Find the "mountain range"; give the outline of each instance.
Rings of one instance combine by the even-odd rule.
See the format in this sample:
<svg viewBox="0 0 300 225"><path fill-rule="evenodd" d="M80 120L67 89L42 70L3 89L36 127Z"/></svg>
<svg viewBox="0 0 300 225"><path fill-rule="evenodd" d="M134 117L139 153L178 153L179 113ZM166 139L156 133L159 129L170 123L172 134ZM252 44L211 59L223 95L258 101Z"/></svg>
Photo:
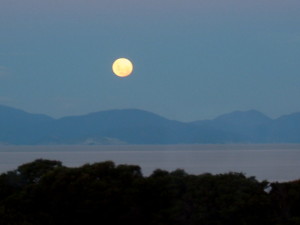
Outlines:
<svg viewBox="0 0 300 225"><path fill-rule="evenodd" d="M38 145L81 144L86 145L117 144L211 144L234 143L300 143L300 113L295 113L274 119L268 117L260 112L254 110L244 111L235 111L231 113L225 114L211 120L202 120L191 122L182 122L170 120L150 112L134 109L112 110L97 112L79 116L69 116L58 119L55 119L46 115L34 114L6 106L0 105L0 144L21 145Z"/></svg>

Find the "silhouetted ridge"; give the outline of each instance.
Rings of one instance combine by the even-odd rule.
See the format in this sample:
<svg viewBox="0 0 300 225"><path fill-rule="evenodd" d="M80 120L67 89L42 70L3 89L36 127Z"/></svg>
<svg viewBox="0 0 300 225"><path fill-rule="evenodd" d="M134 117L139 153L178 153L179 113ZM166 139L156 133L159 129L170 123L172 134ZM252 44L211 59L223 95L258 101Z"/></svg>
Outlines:
<svg viewBox="0 0 300 225"><path fill-rule="evenodd" d="M44 131L46 130L48 126L54 119L48 116L40 114L34 114L28 113L22 110L15 109L10 107L0 105L0 127L1 125L0 134L0 143L21 144L35 144L37 139L43 136Z"/></svg>
<svg viewBox="0 0 300 225"><path fill-rule="evenodd" d="M238 124L242 123L244 124L248 124L248 126L255 126L264 123L269 122L271 119L262 113L255 110L250 110L248 111L236 111L226 114L220 116L215 119L215 121L224 122L228 123L229 122L233 124Z"/></svg>
<svg viewBox="0 0 300 225"><path fill-rule="evenodd" d="M150 112L134 109L111 110L91 113L79 116L69 116L58 119L54 119L44 115L28 113L20 110L5 106L0 106L0 143L5 144L117 144L192 144L203 143L207 144L212 143L300 143L300 113L296 113L280 117L274 120L255 110L245 111L236 111L222 115L212 120L205 120L186 123L167 119L163 117Z"/></svg>
<svg viewBox="0 0 300 225"><path fill-rule="evenodd" d="M261 113L255 110L251 110L247 111L235 111L231 113L224 114L212 120L198 121L191 123L200 126L204 126L212 128L210 129L220 130L225 132L230 133L237 138L239 142L263 142L260 130L263 126L267 125L272 122L272 119Z"/></svg>
<svg viewBox="0 0 300 225"><path fill-rule="evenodd" d="M277 140L281 140L281 142L290 143L300 143L300 113L292 113L294 114L286 115L282 116L274 120L274 121L264 128L265 130L266 138L268 142L275 143L279 141Z"/></svg>

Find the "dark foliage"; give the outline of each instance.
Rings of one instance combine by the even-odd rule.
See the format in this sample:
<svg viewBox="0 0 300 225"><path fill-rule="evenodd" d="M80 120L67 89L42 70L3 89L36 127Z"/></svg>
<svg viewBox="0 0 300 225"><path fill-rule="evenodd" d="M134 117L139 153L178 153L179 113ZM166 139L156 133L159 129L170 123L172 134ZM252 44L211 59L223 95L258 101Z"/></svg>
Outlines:
<svg viewBox="0 0 300 225"><path fill-rule="evenodd" d="M150 177L143 177L139 166L127 165L116 165L110 161L84 165L78 168L66 168L58 161L40 160L19 166L16 170L0 175L0 224L7 225L30 225L105 224L156 225L237 225L300 224L300 181L270 184L266 181L260 182L253 177L247 177L240 173L231 173L216 175L207 174L197 175L190 175L181 169L170 172L159 170L154 171ZM269 184L273 187L269 193L264 190Z"/></svg>

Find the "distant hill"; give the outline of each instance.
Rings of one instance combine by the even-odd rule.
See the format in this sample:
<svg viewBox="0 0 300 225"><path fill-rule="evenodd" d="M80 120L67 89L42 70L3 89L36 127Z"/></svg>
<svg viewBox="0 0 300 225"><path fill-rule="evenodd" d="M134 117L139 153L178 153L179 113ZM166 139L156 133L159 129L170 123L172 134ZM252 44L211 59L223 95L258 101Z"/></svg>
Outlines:
<svg viewBox="0 0 300 225"><path fill-rule="evenodd" d="M222 115L212 120L204 120L187 123L171 120L143 110L131 109L102 111L79 116L71 116L55 119L45 115L35 114L28 113L20 110L5 106L0 106L0 144L30 145L47 144L86 144L90 145L105 144L186 144L209 143L300 143L300 113L296 113L284 116L274 120L257 111L253 110L243 112L237 111L227 114Z"/></svg>
<svg viewBox="0 0 300 225"><path fill-rule="evenodd" d="M38 139L42 137L44 132L47 128L54 120L54 119L45 115L27 113L27 112L9 107L0 105L0 143L5 144L35 144Z"/></svg>
<svg viewBox="0 0 300 225"><path fill-rule="evenodd" d="M122 143L139 144L161 144L194 143L208 143L212 141L217 142L223 142L225 134L221 131L217 131L203 128L185 123L167 119L152 113L140 110L132 109L126 109L122 110L112 110L93 113L81 116L76 116L66 117L53 121L49 127L47 133L44 138L38 142L43 144L52 143L86 143L86 140L95 140L95 142L101 144L103 140L108 144Z"/></svg>
<svg viewBox="0 0 300 225"><path fill-rule="evenodd" d="M265 127L272 123L273 120L261 113L257 111L253 110L247 111L234 111L234 112L222 115L212 120L208 120L192 122L191 124L201 126L205 125L213 129L217 130L221 130L227 133L231 133L233 135L241 142L264 142L264 139L261 134Z"/></svg>
<svg viewBox="0 0 300 225"><path fill-rule="evenodd" d="M300 113L293 113L293 114L282 116L263 127L260 128L260 131L264 133L261 134L265 137L265 142L275 143L279 141L279 142L290 143L300 143Z"/></svg>

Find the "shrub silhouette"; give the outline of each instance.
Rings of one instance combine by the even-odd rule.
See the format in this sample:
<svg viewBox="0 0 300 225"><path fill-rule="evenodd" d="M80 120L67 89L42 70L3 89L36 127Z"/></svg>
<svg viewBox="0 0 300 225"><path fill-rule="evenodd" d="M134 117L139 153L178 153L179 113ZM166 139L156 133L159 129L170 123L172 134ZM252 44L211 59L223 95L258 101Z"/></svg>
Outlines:
<svg viewBox="0 0 300 225"><path fill-rule="evenodd" d="M192 225L205 224L209 225L262 224L299 224L300 216L299 210L300 190L300 182L276 183L271 184L272 188L270 193L263 191L270 184L266 181L258 181L253 177L247 177L241 173L230 173L214 175L210 174L190 175L181 169L170 172L158 169L148 177L144 177L139 166L133 165L116 165L110 161L92 164L87 164L77 168L69 168L64 166L58 161L40 159L33 162L22 165L15 170L0 175L0 224L10 225L14 224L41 225L95 224L168 225Z"/></svg>

